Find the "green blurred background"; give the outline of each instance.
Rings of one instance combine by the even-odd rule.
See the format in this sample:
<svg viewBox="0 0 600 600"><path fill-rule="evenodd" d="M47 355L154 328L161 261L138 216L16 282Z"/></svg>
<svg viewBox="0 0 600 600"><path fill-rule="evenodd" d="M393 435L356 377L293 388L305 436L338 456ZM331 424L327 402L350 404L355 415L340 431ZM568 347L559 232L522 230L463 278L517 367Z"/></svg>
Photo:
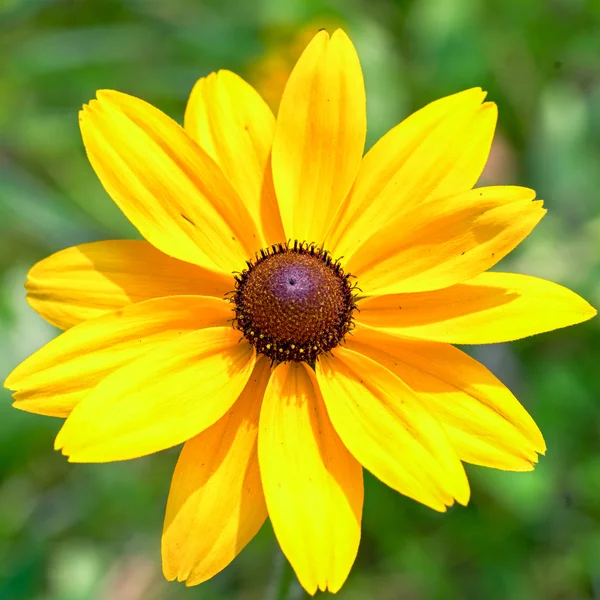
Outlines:
<svg viewBox="0 0 600 600"><path fill-rule="evenodd" d="M188 92L197 78L219 68L230 68L252 81L274 105L295 58L317 28L344 25L355 42L366 74L370 144L410 112L435 98L481 84L499 106L499 126L484 183L513 183L535 188L550 212L526 242L501 267L544 277L570 286L598 307L600 301L600 3L596 0L422 0L418 1L222 0L195 2L188 0L1 0L0 11L0 380L20 361L58 333L26 306L23 285L27 269L45 255L80 242L137 235L105 194L87 162L78 131L77 111L100 88L113 88L142 97L181 121ZM496 599L527 600L600 598L600 349L597 321L507 345L469 348L513 390L538 421L550 449L534 473L514 474L467 467L473 490L471 504L440 515L395 493L367 475L363 538L356 565L338 597L344 600ZM159 548L163 512L177 449L136 461L105 465L71 465L51 447L61 421L15 411L5 390L0 393L0 600L269 599L271 573L278 560L269 524L228 569L203 586L190 588L162 581Z"/></svg>

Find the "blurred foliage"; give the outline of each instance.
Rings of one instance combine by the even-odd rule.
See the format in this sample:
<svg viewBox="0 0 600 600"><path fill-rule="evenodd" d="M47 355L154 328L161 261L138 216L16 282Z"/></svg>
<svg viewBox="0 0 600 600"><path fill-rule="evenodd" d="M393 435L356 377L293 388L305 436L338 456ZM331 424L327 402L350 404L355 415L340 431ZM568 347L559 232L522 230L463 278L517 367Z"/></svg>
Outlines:
<svg viewBox="0 0 600 600"><path fill-rule="evenodd" d="M113 88L140 96L181 121L187 95L197 77L225 67L247 76L273 105L304 42L319 28L342 24L351 34L363 62L368 94L369 144L413 110L436 98L478 84L499 104L500 124L484 179L486 183L514 183L535 188L550 212L529 239L501 267L542 276L568 285L600 306L600 1L596 0L259 0L251 3L238 0L1 0L0 13L0 377L57 333L27 307L22 286L27 268L50 252L85 241L136 236L135 231L106 196L87 162L78 132L77 111L101 88ZM600 598L600 396L598 324L594 322L511 344L469 349L510 386L535 417L547 439L549 451L534 473L515 474L468 467L473 489L471 505L439 515L395 493L367 476L363 539L356 565L338 598L345 600L491 599L538 600ZM266 599L274 559L274 538L268 524L231 567L197 589L164 582L160 570L159 544L164 506L176 450L128 463L72 466L51 449L60 421L12 410L8 393L0 391L0 600Z"/></svg>

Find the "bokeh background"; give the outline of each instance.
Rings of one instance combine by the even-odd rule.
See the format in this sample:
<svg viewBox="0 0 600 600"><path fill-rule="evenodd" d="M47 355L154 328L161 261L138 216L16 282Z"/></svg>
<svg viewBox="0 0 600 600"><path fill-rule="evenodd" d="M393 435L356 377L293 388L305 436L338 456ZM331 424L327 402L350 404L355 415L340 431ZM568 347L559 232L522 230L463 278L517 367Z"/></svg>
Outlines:
<svg viewBox="0 0 600 600"><path fill-rule="evenodd" d="M86 160L77 126L77 111L100 88L113 88L142 97L181 121L188 92L197 78L221 67L235 70L256 85L276 110L279 93L303 45L321 27L345 26L357 46L366 77L370 144L407 114L435 98L481 84L500 108L499 129L483 179L487 183L514 183L535 188L550 212L527 241L502 264L502 268L545 277L572 287L598 307L600 301L600 3L596 0L257 0L1 0L0 11L0 380L20 361L58 333L26 306L23 285L27 269L45 255L80 242L137 235L104 192ZM539 423L550 450L533 473L517 474L467 467L473 489L471 505L440 515L397 494L367 475L363 538L355 568L339 596L340 600L452 599L574 600L600 597L600 344L598 320L511 344L467 349L491 368L518 396ZM71 465L51 447L61 421L11 409L9 393L0 390L0 600L55 600L274 599L269 581L282 564L268 523L228 570L196 589L162 581L159 545L164 506L177 449L136 461L105 465ZM288 598L304 597L293 584Z"/></svg>

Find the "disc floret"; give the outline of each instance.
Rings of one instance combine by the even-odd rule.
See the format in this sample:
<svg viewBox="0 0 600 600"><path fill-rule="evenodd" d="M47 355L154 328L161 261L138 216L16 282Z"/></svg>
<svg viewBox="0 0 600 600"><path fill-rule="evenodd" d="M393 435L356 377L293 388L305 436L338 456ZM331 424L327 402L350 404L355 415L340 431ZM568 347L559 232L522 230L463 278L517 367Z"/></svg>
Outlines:
<svg viewBox="0 0 600 600"><path fill-rule="evenodd" d="M258 353L266 355L275 362L297 361L313 364L320 354L327 352L339 345L353 326L353 313L356 308L356 285L351 282L352 276L344 272L338 260L333 259L327 251L313 243L295 241L282 244L276 244L257 253L254 261L248 261L246 269L235 276L235 289L232 296L235 314L234 325L256 349Z"/></svg>

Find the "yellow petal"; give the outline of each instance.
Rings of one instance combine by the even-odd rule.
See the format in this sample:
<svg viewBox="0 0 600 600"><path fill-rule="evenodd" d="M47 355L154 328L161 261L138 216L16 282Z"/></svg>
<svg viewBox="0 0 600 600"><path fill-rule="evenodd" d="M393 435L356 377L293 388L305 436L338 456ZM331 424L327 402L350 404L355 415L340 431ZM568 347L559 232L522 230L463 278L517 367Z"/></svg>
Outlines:
<svg viewBox="0 0 600 600"><path fill-rule="evenodd" d="M347 342L348 348L364 355L389 369L411 389L425 407L443 426L460 459L467 462L500 469L521 471L530 470L537 461L537 453L545 453L545 443L537 425L509 390L481 364L452 345L404 339L365 327L357 327Z"/></svg>
<svg viewBox="0 0 600 600"><path fill-rule="evenodd" d="M362 471L360 466L345 448L330 423L313 371L306 364L292 362L279 365L274 371L266 391L261 412L258 450L261 473L269 515L277 538L283 552L291 563L302 586L312 595L317 589L336 592L346 579L355 558L359 544L363 494Z"/></svg>
<svg viewBox="0 0 600 600"><path fill-rule="evenodd" d="M194 86L190 94L186 108L184 118L184 127L187 134L198 143L205 152L218 164L218 153L215 144L219 141L214 138L212 133L210 121L213 115L209 114L209 110L214 109L206 101L207 90L211 77L215 77L216 73L211 75L212 76L200 78Z"/></svg>
<svg viewBox="0 0 600 600"><path fill-rule="evenodd" d="M229 272L243 266L245 260L264 244L244 204L216 163L173 120L140 99L113 91L100 91L80 115L80 125L89 160L107 192L146 239L166 254L207 268Z"/></svg>
<svg viewBox="0 0 600 600"><path fill-rule="evenodd" d="M285 238L272 182L270 157L275 128L275 118L271 110L254 88L237 75L229 71L219 71L199 80L193 88L186 110L184 123L186 131L219 165L237 191L254 220L263 229L266 244L281 243Z"/></svg>
<svg viewBox="0 0 600 600"><path fill-rule="evenodd" d="M161 252L145 241L129 240L95 242L72 247L58 252L40 261L29 271L26 285L28 302L45 320L62 329L67 329L83 321L95 318L119 308L151 298L180 295L201 295L221 297L233 289L232 277L175 259Z"/></svg>
<svg viewBox="0 0 600 600"><path fill-rule="evenodd" d="M353 183L362 157L366 133L366 104L363 77L359 61L352 43L341 30L337 30L330 39L326 31L320 31L308 45L291 74L283 94L279 110L273 148L273 176L285 231L288 238L322 243L333 218Z"/></svg>
<svg viewBox="0 0 600 600"><path fill-rule="evenodd" d="M188 332L208 327L225 326L232 317L231 305L220 299L197 295L155 299L129 306L93 320L87 321L69 330L50 342L19 365L7 378L4 386L16 391L14 406L22 410L52 416L67 417L76 405L103 379L114 371L167 342Z"/></svg>
<svg viewBox="0 0 600 600"><path fill-rule="evenodd" d="M447 287L474 277L494 265L514 248L529 234L545 213L541 201L532 201L536 193L523 187L500 186L475 189L460 195L431 201L418 207L403 217L400 228L395 222L386 227L364 243L346 263L347 271L357 276L360 287L367 296L433 290Z"/></svg>
<svg viewBox="0 0 600 600"><path fill-rule="evenodd" d="M496 106L489 103L481 105L486 93L477 87L433 102L409 117L385 135L366 155L361 165L355 184L328 237L327 246L335 256L349 256L361 242L387 224L398 218L398 227L402 226L401 215L428 200L455 195L471 189L478 179L487 160L497 118Z"/></svg>
<svg viewBox="0 0 600 600"><path fill-rule="evenodd" d="M165 343L123 367L101 381L74 409L56 438L55 449L61 449L71 462L105 462L135 458L174 446L190 439L213 424L225 414L239 396L250 376L255 362L255 353L249 344L240 342L240 334L230 327L215 327L188 333Z"/></svg>
<svg viewBox="0 0 600 600"><path fill-rule="evenodd" d="M385 329L406 337L460 344L478 344L510 341L576 324L588 320L598 312L582 298L570 290L555 283L534 277L512 273L486 272L464 283L437 291L408 294L398 294L364 299L360 304L359 322L364 324Z"/></svg>
<svg viewBox="0 0 600 600"><path fill-rule="evenodd" d="M469 497L469 486L463 467L440 424L424 408L410 388L388 370L367 357L346 348L339 347L332 351L332 356L321 356L316 365L316 374L332 424L345 445L362 465L390 487L438 511L443 511L456 500L465 505Z"/></svg>
<svg viewBox="0 0 600 600"><path fill-rule="evenodd" d="M195 585L207 580L226 567L257 533L267 516L258 463L257 450L258 424L261 404L271 371L269 361L264 357L259 359L244 390L232 408L215 424L185 443L174 473L169 494L162 540L163 571L168 580L186 581L186 585Z"/></svg>

